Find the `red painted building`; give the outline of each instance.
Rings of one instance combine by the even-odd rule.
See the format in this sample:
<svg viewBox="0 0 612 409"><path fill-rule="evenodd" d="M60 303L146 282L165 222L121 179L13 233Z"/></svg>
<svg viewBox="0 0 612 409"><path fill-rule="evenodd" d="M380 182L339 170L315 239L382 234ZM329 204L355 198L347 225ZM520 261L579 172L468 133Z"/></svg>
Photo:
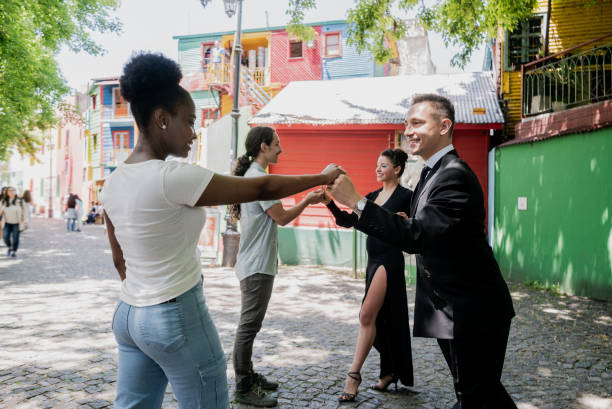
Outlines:
<svg viewBox="0 0 612 409"><path fill-rule="evenodd" d="M282 87L286 86L290 81L298 81L319 80L322 78L321 57L321 41L315 41L309 44L298 40L293 40L285 29L272 32L270 36L270 72L271 82L276 83L280 83ZM321 38L321 25L311 27L315 30L317 38Z"/></svg>

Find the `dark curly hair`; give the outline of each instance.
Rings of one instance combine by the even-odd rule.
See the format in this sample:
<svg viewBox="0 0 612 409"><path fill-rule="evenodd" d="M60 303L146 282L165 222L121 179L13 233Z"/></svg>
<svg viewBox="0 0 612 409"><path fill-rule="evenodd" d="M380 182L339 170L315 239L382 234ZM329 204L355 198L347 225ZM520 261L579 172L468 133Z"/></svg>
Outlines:
<svg viewBox="0 0 612 409"><path fill-rule="evenodd" d="M275 130L271 127L257 126L251 129L247 135L245 145L246 153L235 160L232 175L237 176L243 176L259 153L261 149L261 143L266 143L266 145L271 145L274 139ZM230 215L234 220L239 220L241 215L240 204L233 204L229 206Z"/></svg>
<svg viewBox="0 0 612 409"><path fill-rule="evenodd" d="M174 116L177 112L178 106L191 98L188 92L179 85L182 75L179 64L161 54L138 52L133 55L125 65L120 80L120 87L123 98L131 104L131 110L138 126L141 131L147 130L152 113L157 108L163 108Z"/></svg>
<svg viewBox="0 0 612 409"><path fill-rule="evenodd" d="M400 166L400 171L397 177L401 177L404 171L406 162L408 158L408 156L403 150L399 149L391 150L392 149L387 149L381 152L381 156L384 156L390 159L394 167Z"/></svg>

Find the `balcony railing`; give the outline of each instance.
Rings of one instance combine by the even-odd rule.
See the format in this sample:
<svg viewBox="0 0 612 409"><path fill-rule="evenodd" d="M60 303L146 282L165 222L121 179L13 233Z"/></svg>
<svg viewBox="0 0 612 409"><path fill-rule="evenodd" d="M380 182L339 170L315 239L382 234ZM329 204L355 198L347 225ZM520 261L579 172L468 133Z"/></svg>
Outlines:
<svg viewBox="0 0 612 409"><path fill-rule="evenodd" d="M119 105L101 106L101 120L132 120L133 118L131 111L128 104L123 104Z"/></svg>
<svg viewBox="0 0 612 409"><path fill-rule="evenodd" d="M522 117L531 116L554 111L559 111L608 99L612 99L612 42L589 49L572 55L567 55L572 52L608 37L612 37L612 33L605 36L582 44L557 54L526 64L522 66Z"/></svg>
<svg viewBox="0 0 612 409"><path fill-rule="evenodd" d="M127 158L132 150L133 149L114 149L110 150L103 151L103 166L117 166L124 162Z"/></svg>
<svg viewBox="0 0 612 409"><path fill-rule="evenodd" d="M231 87L233 75L233 64L227 63L210 63L200 70L189 71L185 71L182 85L190 90L199 89L211 85L227 85ZM260 67L253 69L249 69L245 66L241 66L243 71L241 72L248 72L254 81L260 86L265 86L269 81L269 67Z"/></svg>
<svg viewBox="0 0 612 409"><path fill-rule="evenodd" d="M225 63L211 63L204 67L203 72L204 77L207 82L214 84L227 84L231 82L232 74L232 64L223 62Z"/></svg>

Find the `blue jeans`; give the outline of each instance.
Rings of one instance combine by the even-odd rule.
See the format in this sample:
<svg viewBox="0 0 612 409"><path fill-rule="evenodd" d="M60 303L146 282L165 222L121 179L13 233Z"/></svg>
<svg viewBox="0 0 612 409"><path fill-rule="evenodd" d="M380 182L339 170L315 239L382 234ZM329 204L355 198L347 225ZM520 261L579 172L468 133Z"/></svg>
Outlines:
<svg viewBox="0 0 612 409"><path fill-rule="evenodd" d="M135 307L120 301L115 310L112 326L119 349L119 361L116 402L115 409L150 409L161 408L165 390L169 380L181 409L198 409L229 408L228 390L226 374L226 361L216 329L209 315L204 299L201 279L199 284L178 297L175 301L147 307Z"/></svg>
<svg viewBox="0 0 612 409"><path fill-rule="evenodd" d="M75 227L76 219L72 218L67 218L67 231L75 231Z"/></svg>
<svg viewBox="0 0 612 409"><path fill-rule="evenodd" d="M19 236L20 238L19 224L5 223L3 231L3 239L5 243L9 250L16 253L19 246Z"/></svg>

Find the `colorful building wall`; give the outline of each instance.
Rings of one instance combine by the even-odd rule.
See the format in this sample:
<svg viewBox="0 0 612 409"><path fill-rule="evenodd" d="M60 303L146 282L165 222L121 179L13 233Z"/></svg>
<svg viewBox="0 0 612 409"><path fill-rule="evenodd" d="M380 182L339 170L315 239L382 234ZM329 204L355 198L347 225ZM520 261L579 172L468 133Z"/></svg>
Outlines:
<svg viewBox="0 0 612 409"><path fill-rule="evenodd" d="M372 54L366 51L359 53L354 45L348 45L346 41L346 23L323 25L321 28L321 35L319 40L321 44L322 54L322 79L326 80L333 79L357 77L372 77L375 73L375 62ZM341 54L339 57L325 58L325 49L324 38L326 33L333 33L339 31L341 42Z"/></svg>
<svg viewBox="0 0 612 409"><path fill-rule="evenodd" d="M270 38L270 70L271 82L277 82L284 86L293 81L319 80L322 78L321 69L321 41L315 41L311 48L306 43L302 43L302 58L290 58L290 38L288 33L284 29L272 32ZM321 26L313 26L319 40L321 37Z"/></svg>
<svg viewBox="0 0 612 409"><path fill-rule="evenodd" d="M202 109L216 109L220 108L221 103L219 93L214 90L208 90L206 91L194 91L190 93L193 98L196 109L196 130L200 128L202 123Z"/></svg>
<svg viewBox="0 0 612 409"><path fill-rule="evenodd" d="M60 197L64 197L70 193L82 195L83 181L83 167L84 133L81 125L68 122L58 127L57 131L58 135L57 150L56 171L60 181Z"/></svg>
<svg viewBox="0 0 612 409"><path fill-rule="evenodd" d="M584 42L598 38L610 32L610 21L612 21L612 0L597 0L592 2L580 0L551 0L550 21L548 32L549 39L548 54L555 54ZM501 75L499 92L502 99L506 100L508 108L507 117L507 126L508 134L513 137L515 132L514 128L521 118L521 88L520 65L510 69L506 65L506 33L500 32L498 36L498 54L496 58L497 75ZM541 39L542 47L541 55L544 56L545 30L547 18L548 0L538 0L533 15L543 15L543 27ZM610 39L588 46L591 48L598 44L609 43Z"/></svg>
<svg viewBox="0 0 612 409"><path fill-rule="evenodd" d="M612 186L610 182L612 174L612 163L609 159L612 148L612 127L595 131L564 136L533 143L526 143L497 148L495 154L495 174L494 225L492 234L494 252L506 279L524 281L537 281L548 286L558 286L562 292L608 300L612 300ZM526 198L526 210L519 210L518 204L519 198Z"/></svg>

